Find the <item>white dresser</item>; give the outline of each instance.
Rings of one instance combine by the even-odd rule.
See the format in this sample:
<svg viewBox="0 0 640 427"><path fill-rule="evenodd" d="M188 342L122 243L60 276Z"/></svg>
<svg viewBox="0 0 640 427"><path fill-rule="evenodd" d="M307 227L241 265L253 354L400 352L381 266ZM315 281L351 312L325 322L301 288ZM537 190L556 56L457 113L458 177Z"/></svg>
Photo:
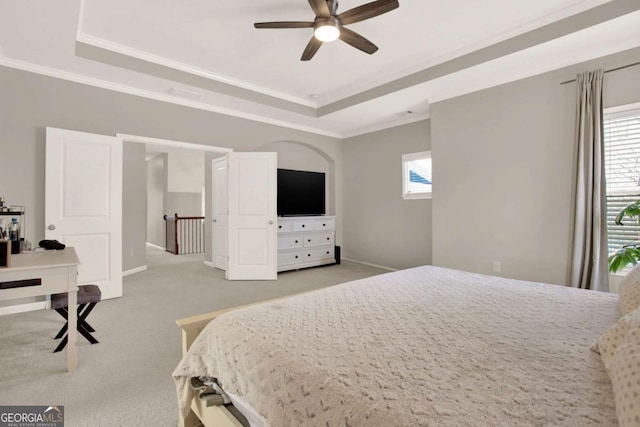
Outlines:
<svg viewBox="0 0 640 427"><path fill-rule="evenodd" d="M314 217L305 216L301 217L283 217L278 219L278 272L335 263L334 247L335 243L335 216L320 216Z"/></svg>

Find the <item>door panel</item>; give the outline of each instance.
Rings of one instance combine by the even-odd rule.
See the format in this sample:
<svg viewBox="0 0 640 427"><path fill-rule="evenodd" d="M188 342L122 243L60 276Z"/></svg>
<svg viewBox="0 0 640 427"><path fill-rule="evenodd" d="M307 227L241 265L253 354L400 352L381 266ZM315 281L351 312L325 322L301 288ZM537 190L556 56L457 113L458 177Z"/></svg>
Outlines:
<svg viewBox="0 0 640 427"><path fill-rule="evenodd" d="M74 247L78 254L86 254L91 253L91 257L85 256L82 257L82 263L78 268L78 283L105 283L111 281L110 262L110 237L108 233L100 234L80 234L82 235L67 234L61 235L66 245Z"/></svg>
<svg viewBox="0 0 640 427"><path fill-rule="evenodd" d="M64 169L62 179L62 193L63 217L110 217L110 190L109 186L111 181L110 146L99 143L97 144L79 140L65 139L63 147L64 153Z"/></svg>
<svg viewBox="0 0 640 427"><path fill-rule="evenodd" d="M215 267L223 270L227 270L227 213L228 209L227 182L227 160L226 156L212 161L213 169L213 181L212 188L214 193L212 198L213 202L212 210L213 214L212 238L213 246L213 260Z"/></svg>
<svg viewBox="0 0 640 427"><path fill-rule="evenodd" d="M227 279L232 280L273 280L277 279L276 170L277 164L276 153L228 153L228 257Z"/></svg>
<svg viewBox="0 0 640 427"><path fill-rule="evenodd" d="M92 283L100 286L103 299L122 297L122 142L120 138L52 128L46 128L45 214L45 239L57 239L69 246L75 247L81 263L78 269L78 284Z"/></svg>

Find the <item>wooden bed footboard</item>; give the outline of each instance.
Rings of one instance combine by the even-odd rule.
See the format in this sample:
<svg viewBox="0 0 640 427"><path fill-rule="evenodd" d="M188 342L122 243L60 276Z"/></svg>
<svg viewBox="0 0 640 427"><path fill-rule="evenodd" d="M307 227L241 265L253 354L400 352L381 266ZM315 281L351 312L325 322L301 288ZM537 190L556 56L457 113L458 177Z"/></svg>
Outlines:
<svg viewBox="0 0 640 427"><path fill-rule="evenodd" d="M200 399L194 398L191 404L191 410L188 416L184 419L179 420L180 427L195 427L203 425L207 427L241 427L243 426L233 414L223 406L213 406L207 407ZM176 321L182 332L182 355L185 355L197 337L210 322L222 314L238 309L283 299L292 296L306 293L314 291L307 291L294 294L221 310L180 319Z"/></svg>
<svg viewBox="0 0 640 427"><path fill-rule="evenodd" d="M179 420L179 427L195 427L204 425L210 427L242 427L242 424L223 406L216 406L206 407L205 403L198 398L194 398L191 403L191 409L187 417ZM196 338L208 324L210 322L222 314L248 305L220 310L215 312L207 313L177 320L176 322L181 329L182 335L182 355L184 356Z"/></svg>
<svg viewBox="0 0 640 427"><path fill-rule="evenodd" d="M198 315L176 320L176 322L181 329L182 333L182 355L184 356L196 338L208 324L212 320L225 313L245 306L235 307Z"/></svg>

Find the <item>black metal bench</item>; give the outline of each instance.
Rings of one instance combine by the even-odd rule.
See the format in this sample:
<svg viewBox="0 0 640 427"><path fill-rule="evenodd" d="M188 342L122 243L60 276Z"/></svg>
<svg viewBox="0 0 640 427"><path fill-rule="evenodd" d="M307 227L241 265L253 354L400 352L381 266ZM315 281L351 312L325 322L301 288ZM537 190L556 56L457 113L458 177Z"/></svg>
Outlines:
<svg viewBox="0 0 640 427"><path fill-rule="evenodd" d="M93 345L99 342L90 334L96 330L85 320L96 305L101 299L101 291L97 285L78 285L77 302L77 331L81 334ZM61 351L66 346L68 339L67 333L68 325L68 293L61 293L51 295L51 308L56 310L67 321L55 337L56 340L64 337L53 353Z"/></svg>

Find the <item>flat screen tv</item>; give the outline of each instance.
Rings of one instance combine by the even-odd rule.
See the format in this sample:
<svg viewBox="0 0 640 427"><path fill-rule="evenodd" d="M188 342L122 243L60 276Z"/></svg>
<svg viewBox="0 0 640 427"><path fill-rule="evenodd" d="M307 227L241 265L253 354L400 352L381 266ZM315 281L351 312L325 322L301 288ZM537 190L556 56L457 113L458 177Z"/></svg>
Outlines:
<svg viewBox="0 0 640 427"><path fill-rule="evenodd" d="M292 170L286 169L277 169L277 214L280 216L290 216L325 215L325 173Z"/></svg>

